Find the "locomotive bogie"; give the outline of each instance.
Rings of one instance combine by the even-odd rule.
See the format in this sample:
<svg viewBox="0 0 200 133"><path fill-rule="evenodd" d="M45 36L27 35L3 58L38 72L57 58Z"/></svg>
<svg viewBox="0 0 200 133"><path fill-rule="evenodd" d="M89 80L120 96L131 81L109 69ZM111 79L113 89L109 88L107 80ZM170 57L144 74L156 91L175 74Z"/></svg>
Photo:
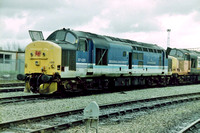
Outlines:
<svg viewBox="0 0 200 133"><path fill-rule="evenodd" d="M25 83L25 87L24 92L30 93L31 91L31 87L29 82L27 80Z"/></svg>
<svg viewBox="0 0 200 133"><path fill-rule="evenodd" d="M57 82L51 82L49 83L44 83L39 86L39 93L42 94L51 94L57 91L58 89L57 90L58 85Z"/></svg>

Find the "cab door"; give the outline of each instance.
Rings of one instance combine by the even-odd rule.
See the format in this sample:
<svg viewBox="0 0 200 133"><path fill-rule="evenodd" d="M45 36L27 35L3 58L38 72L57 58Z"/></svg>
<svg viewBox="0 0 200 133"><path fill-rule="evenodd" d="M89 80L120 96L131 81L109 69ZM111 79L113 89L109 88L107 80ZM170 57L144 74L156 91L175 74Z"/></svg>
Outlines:
<svg viewBox="0 0 200 133"><path fill-rule="evenodd" d="M94 53L93 55L94 49L94 45L92 40L90 39L88 39L89 50L88 55L88 68L93 68L93 59Z"/></svg>
<svg viewBox="0 0 200 133"><path fill-rule="evenodd" d="M129 53L129 69L132 69L132 53Z"/></svg>

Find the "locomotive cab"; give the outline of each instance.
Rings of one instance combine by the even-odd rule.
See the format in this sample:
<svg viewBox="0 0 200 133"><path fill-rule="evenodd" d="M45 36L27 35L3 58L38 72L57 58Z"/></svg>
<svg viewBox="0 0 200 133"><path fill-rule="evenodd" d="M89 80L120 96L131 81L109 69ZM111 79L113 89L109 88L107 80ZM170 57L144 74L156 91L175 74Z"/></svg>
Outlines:
<svg viewBox="0 0 200 133"><path fill-rule="evenodd" d="M189 51L178 49L170 49L169 56L169 62L168 64L169 72L172 72L172 74L185 75L189 74L191 70L191 63L190 58L191 58L189 53L187 52Z"/></svg>
<svg viewBox="0 0 200 133"><path fill-rule="evenodd" d="M56 81L59 76L61 72L61 47L56 44L53 42L49 41L45 41L43 37L42 32L38 31L29 31L31 38L33 42L28 45L27 46L25 50L25 72L24 70L25 75L19 75L16 77L20 80L25 80L25 92L29 92L31 91L35 93L46 94L50 94L57 91L58 87L57 86L57 81Z"/></svg>
<svg viewBox="0 0 200 133"><path fill-rule="evenodd" d="M51 41L55 43L60 46L62 50L61 53L62 53L61 58L61 70L62 72L67 71L75 71L76 69L76 58L77 42L77 38L71 31L64 29L60 30L58 30L52 33L47 39L49 41Z"/></svg>
<svg viewBox="0 0 200 133"><path fill-rule="evenodd" d="M18 79L25 80L26 82L26 91L31 91L36 93L45 94L51 94L59 90L59 85L62 85L61 77L66 77L64 78L72 77L76 77L76 73L75 72L77 67L76 65L77 55L77 51L82 51L82 53L86 53L87 55L88 47L88 41L84 38L78 38L71 30L67 29L62 29L54 32L45 40L41 31L29 31L30 36L33 42L29 44L26 48L25 53L25 77L24 75L20 75L19 74Z"/></svg>

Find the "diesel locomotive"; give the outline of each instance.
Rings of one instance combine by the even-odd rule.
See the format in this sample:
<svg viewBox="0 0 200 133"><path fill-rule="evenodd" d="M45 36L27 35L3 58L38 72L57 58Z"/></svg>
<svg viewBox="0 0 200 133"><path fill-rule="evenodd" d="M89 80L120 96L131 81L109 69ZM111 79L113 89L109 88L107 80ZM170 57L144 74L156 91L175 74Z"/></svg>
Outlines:
<svg viewBox="0 0 200 133"><path fill-rule="evenodd" d="M169 48L165 50L157 45L119 38L80 31L77 31L63 28L55 31L45 40L41 31L28 31L31 37L33 42L28 45L25 50L25 74L18 74L17 79L25 81L25 91L30 92L44 94L49 94L76 91L82 91L92 89L104 89L125 86L136 86L141 85L154 86L158 85L165 86L169 84L195 83L200 81L200 53L194 51L175 49Z"/></svg>

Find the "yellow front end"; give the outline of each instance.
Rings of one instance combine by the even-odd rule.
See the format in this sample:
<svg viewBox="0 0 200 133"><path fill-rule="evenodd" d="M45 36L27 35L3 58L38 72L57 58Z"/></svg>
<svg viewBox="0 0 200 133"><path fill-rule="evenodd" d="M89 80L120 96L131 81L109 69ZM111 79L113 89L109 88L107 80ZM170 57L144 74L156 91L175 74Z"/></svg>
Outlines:
<svg viewBox="0 0 200 133"><path fill-rule="evenodd" d="M187 75L190 71L190 61L184 60L179 59L175 57L169 56L169 57L172 61L170 68L171 66L171 70L172 74L185 75Z"/></svg>
<svg viewBox="0 0 200 133"><path fill-rule="evenodd" d="M25 74L31 79L32 79L30 83L30 80L26 81L26 85L25 90L29 92L31 89L32 84L37 81L38 83L38 79L41 78L40 75L46 75L49 77L54 77L52 76L56 73L60 75L61 71L61 47L54 43L49 41L36 41L31 43L26 47L25 52ZM40 90L37 91L42 94L50 94L56 91L57 91L57 82L53 81L46 83L41 83L36 87ZM35 75L37 75L37 79L33 79ZM39 84L37 83L36 83L37 85Z"/></svg>
<svg viewBox="0 0 200 133"><path fill-rule="evenodd" d="M174 57L170 57L172 58L172 73L178 73L178 72L179 68L178 70L179 66L178 59Z"/></svg>

